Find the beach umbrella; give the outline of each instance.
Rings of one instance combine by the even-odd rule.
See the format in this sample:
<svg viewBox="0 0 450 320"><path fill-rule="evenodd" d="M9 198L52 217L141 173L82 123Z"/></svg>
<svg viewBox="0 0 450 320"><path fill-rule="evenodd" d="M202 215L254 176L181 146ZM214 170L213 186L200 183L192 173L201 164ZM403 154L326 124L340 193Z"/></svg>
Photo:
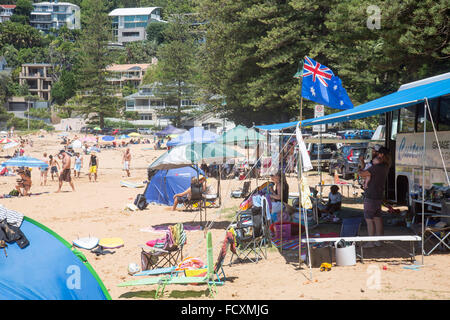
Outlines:
<svg viewBox="0 0 450 320"><path fill-rule="evenodd" d="M8 138L4 138L0 140L0 144L9 144L7 143L15 142L15 141Z"/></svg>
<svg viewBox="0 0 450 320"><path fill-rule="evenodd" d="M104 141L108 141L107 142L115 140L115 137L111 136L106 136L102 137L103 142Z"/></svg>
<svg viewBox="0 0 450 320"><path fill-rule="evenodd" d="M0 134L7 134L7 132L5 131L0 131Z"/></svg>
<svg viewBox="0 0 450 320"><path fill-rule="evenodd" d="M82 142L80 140L76 140L72 142L72 148L81 148L82 146Z"/></svg>
<svg viewBox="0 0 450 320"><path fill-rule="evenodd" d="M47 163L41 160L32 157L22 156L18 157L12 158L6 161L1 164L2 167L48 167Z"/></svg>
<svg viewBox="0 0 450 320"><path fill-rule="evenodd" d="M127 135L122 135L118 138L120 139L124 139L131 138Z"/></svg>
<svg viewBox="0 0 450 320"><path fill-rule="evenodd" d="M128 135L131 137L140 137L141 135L140 134L136 132L133 132Z"/></svg>
<svg viewBox="0 0 450 320"><path fill-rule="evenodd" d="M6 149L4 150L8 149L13 148L20 145L18 144L20 143L13 141L9 143L8 143L3 146L3 149Z"/></svg>
<svg viewBox="0 0 450 320"><path fill-rule="evenodd" d="M99 127L95 127L94 130L99 131L101 131L101 128Z"/></svg>
<svg viewBox="0 0 450 320"><path fill-rule="evenodd" d="M161 137L167 136L173 134L182 134L186 132L186 130L184 129L180 129L175 127L171 125L168 125L167 127L160 131L155 133L156 136L163 136Z"/></svg>
<svg viewBox="0 0 450 320"><path fill-rule="evenodd" d="M64 133L59 134L59 136L68 136L68 133L66 132L62 132Z"/></svg>
<svg viewBox="0 0 450 320"><path fill-rule="evenodd" d="M93 137L86 136L82 138L81 141L84 142L96 142L96 139Z"/></svg>
<svg viewBox="0 0 450 320"><path fill-rule="evenodd" d="M150 169L166 170L174 168L178 168L202 162L220 164L224 163L231 158L239 158L245 156L224 144L211 143L195 144L191 144L178 146L168 151L161 156L150 165Z"/></svg>
<svg viewBox="0 0 450 320"><path fill-rule="evenodd" d="M212 143L216 141L219 136L211 131L205 130L201 127L195 127L182 134L168 142L167 141L167 146L174 146L199 143L201 144L206 143Z"/></svg>

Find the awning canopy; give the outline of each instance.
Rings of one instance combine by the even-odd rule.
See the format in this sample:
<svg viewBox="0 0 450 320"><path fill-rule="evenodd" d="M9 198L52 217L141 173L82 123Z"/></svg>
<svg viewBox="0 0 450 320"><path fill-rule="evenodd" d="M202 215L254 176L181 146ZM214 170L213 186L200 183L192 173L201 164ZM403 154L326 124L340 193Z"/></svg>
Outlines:
<svg viewBox="0 0 450 320"><path fill-rule="evenodd" d="M393 93L358 106L354 108L317 118L309 119L302 121L302 127L331 123L344 122L376 115L392 111L415 104L422 102L426 99L430 99L445 95L450 94L450 79L443 80L418 86ZM262 130L279 130L296 127L298 120L293 122L276 124L270 125L255 127Z"/></svg>

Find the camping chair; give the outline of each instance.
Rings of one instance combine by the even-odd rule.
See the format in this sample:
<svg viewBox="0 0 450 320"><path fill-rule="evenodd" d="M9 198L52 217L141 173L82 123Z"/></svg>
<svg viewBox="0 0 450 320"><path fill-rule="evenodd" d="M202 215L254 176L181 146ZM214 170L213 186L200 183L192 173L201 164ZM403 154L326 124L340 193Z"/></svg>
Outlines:
<svg viewBox="0 0 450 320"><path fill-rule="evenodd" d="M232 190L231 197L236 198L247 198L249 194L250 191L251 181L245 181L243 185L242 189L233 191Z"/></svg>
<svg viewBox="0 0 450 320"><path fill-rule="evenodd" d="M197 276L185 276L171 277L170 275L161 277L151 277L123 283L117 285L120 287L132 286L141 285L159 285L155 293L155 299L157 299L163 295L166 285L175 284L185 285L196 284L204 284L208 285L209 293L211 297L214 297L217 292L216 284L218 284L216 280L214 280L215 272L214 274L213 255L212 239L211 230L207 234L207 266L205 275Z"/></svg>
<svg viewBox="0 0 450 320"><path fill-rule="evenodd" d="M248 259L252 262L256 263L263 258L267 258L267 254L266 249L267 245L271 243L270 238L270 233L268 228L268 224L266 216L261 207L254 207L248 210L239 212L236 218L236 223L231 226L235 229L237 243L236 254L239 260L242 261ZM230 266L232 263L234 252L230 260ZM250 256L253 252L253 257Z"/></svg>
<svg viewBox="0 0 450 320"><path fill-rule="evenodd" d="M438 240L437 244L431 249L427 253L424 248L424 255L429 255L437 248L441 248L439 249L444 251L445 247L450 250L450 214L450 203L444 200L441 200L442 208L439 214L433 215L427 219L426 225L428 225L429 218L439 218L440 222L434 226L426 227L425 231L425 235L429 234L428 235L424 242L425 243L429 242L432 240Z"/></svg>
<svg viewBox="0 0 450 320"><path fill-rule="evenodd" d="M150 270L158 268L163 268L169 266L176 266L183 258L183 248L186 242L186 233L181 223L179 223L174 226L170 226L166 234L164 241L156 241L154 246L147 253L142 247L141 258L141 266L142 270Z"/></svg>
<svg viewBox="0 0 450 320"><path fill-rule="evenodd" d="M201 211L202 205L204 205L204 199L201 188L202 188L201 184L191 184L191 194L190 199L189 199L184 203L185 207L185 210L192 211L195 209L193 208L200 209Z"/></svg>

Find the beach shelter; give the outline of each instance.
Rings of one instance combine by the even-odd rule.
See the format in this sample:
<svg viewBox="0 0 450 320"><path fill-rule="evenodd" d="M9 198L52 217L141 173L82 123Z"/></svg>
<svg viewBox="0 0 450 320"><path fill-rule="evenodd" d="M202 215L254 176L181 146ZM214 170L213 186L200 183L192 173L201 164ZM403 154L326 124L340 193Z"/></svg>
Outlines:
<svg viewBox="0 0 450 320"><path fill-rule="evenodd" d="M131 137L139 137L142 135L136 132L133 132L128 135Z"/></svg>
<svg viewBox="0 0 450 320"><path fill-rule="evenodd" d="M234 128L230 130L223 133L223 135L218 138L216 142L220 143L229 144L236 144L243 145L246 147L250 145L254 145L258 141L266 141L266 137L258 132L252 128L247 128L241 125L239 125Z"/></svg>
<svg viewBox="0 0 450 320"><path fill-rule="evenodd" d="M23 156L18 157L12 158L6 161L1 164L2 167L48 167L47 163L41 160L31 157Z"/></svg>
<svg viewBox="0 0 450 320"><path fill-rule="evenodd" d="M144 194L148 203L153 203L167 205L174 205L173 197L175 194L183 192L191 186L191 179L200 175L205 175L203 171L195 166L184 166L184 167L167 170L159 170L152 178L148 184Z"/></svg>
<svg viewBox="0 0 450 320"><path fill-rule="evenodd" d="M168 125L167 127L160 131L155 133L155 135L162 137L167 136L174 134L182 134L186 132L186 130L177 128L171 125Z"/></svg>
<svg viewBox="0 0 450 320"><path fill-rule="evenodd" d="M193 127L188 131L171 140L167 142L166 146L171 147L181 145L197 143L201 144L204 143L212 143L216 141L219 137L218 135L210 131L205 130L201 127Z"/></svg>
<svg viewBox="0 0 450 320"><path fill-rule="evenodd" d="M111 136L104 136L103 135L102 140L108 142L115 140L115 137Z"/></svg>
<svg viewBox="0 0 450 320"><path fill-rule="evenodd" d="M4 138L0 139L0 144L7 144L12 142L16 142L15 141L8 138Z"/></svg>
<svg viewBox="0 0 450 320"><path fill-rule="evenodd" d="M72 248L72 245L57 234L45 226L25 216L20 228L30 243L22 249L15 243L8 244L6 249L7 257L1 249L0 260L0 300L110 300L111 298L100 278L81 252Z"/></svg>
<svg viewBox="0 0 450 320"><path fill-rule="evenodd" d="M229 147L223 144L215 143L195 143L193 144L186 144L175 147L162 155L150 165L150 169L166 170L193 164L200 163L200 162L221 164L232 158L244 157L244 155Z"/></svg>
<svg viewBox="0 0 450 320"><path fill-rule="evenodd" d="M12 148L19 146L19 143L14 141L11 142L6 144L3 147L4 150Z"/></svg>

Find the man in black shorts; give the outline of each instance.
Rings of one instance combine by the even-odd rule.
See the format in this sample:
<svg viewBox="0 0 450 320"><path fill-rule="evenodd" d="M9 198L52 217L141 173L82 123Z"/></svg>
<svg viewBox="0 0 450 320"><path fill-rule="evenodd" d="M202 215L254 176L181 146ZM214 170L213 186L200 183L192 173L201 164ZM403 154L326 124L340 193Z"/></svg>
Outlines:
<svg viewBox="0 0 450 320"><path fill-rule="evenodd" d="M56 193L60 192L62 185L64 181L69 183L72 188L73 191L75 191L73 181L72 183L71 176L71 159L69 155L65 150L60 150L60 154L62 157L62 170L59 179L59 187Z"/></svg>
<svg viewBox="0 0 450 320"><path fill-rule="evenodd" d="M369 236L382 236L384 233L383 229L382 212L381 207L384 197L384 193L386 181L390 165L390 159L389 150L382 146L377 153L378 162L365 170L361 170L359 173L363 179L370 177L365 195L364 204L364 217L367 223L368 233ZM375 244L368 242L365 247L381 246L380 242L375 242Z"/></svg>

